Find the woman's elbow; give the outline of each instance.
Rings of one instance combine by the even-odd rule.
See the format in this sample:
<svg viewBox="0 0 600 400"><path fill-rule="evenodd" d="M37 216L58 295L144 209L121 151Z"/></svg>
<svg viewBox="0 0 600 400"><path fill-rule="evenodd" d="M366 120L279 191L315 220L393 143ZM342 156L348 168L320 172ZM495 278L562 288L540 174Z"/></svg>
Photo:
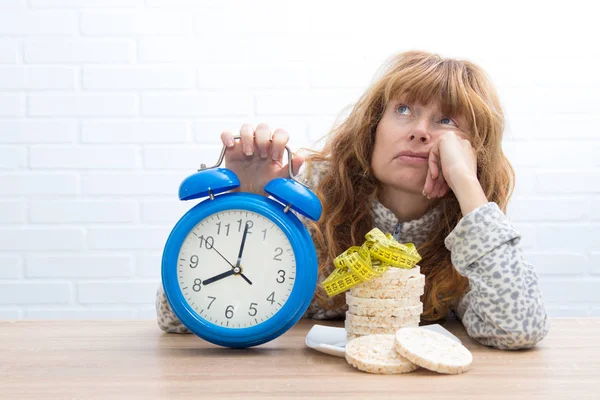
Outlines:
<svg viewBox="0 0 600 400"><path fill-rule="evenodd" d="M496 332L496 334L485 337L475 337L474 339L485 345L503 350L514 350L529 349L535 347L539 342L545 338L549 330L549 325L547 317L541 324L533 329L518 329L504 330L499 328Z"/></svg>

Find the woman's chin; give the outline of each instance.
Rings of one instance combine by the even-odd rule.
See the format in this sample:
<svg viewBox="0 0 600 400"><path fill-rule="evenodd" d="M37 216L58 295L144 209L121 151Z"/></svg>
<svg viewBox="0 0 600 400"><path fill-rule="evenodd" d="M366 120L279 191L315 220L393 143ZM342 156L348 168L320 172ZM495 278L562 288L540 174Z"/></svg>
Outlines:
<svg viewBox="0 0 600 400"><path fill-rule="evenodd" d="M383 182L382 183L386 189L394 191L408 193L418 195L422 195L423 190L424 186L424 180L422 181L413 182L398 180L400 181L395 181L387 184Z"/></svg>

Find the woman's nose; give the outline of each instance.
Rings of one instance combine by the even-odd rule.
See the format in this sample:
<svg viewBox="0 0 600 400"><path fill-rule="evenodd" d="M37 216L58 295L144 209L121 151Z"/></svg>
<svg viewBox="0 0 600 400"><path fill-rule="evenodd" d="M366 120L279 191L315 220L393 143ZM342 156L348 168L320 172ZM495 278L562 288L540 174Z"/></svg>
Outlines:
<svg viewBox="0 0 600 400"><path fill-rule="evenodd" d="M416 122L413 128L409 134L409 140L412 141L416 140L425 143L429 142L431 138L430 132L430 128L428 122L424 119L420 119L416 121Z"/></svg>

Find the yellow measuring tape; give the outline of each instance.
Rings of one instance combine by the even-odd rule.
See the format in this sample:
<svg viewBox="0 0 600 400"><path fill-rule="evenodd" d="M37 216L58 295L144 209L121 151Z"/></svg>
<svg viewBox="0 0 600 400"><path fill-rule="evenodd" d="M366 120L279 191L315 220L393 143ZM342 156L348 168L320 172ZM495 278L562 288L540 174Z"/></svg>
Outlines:
<svg viewBox="0 0 600 400"><path fill-rule="evenodd" d="M374 228L365 235L366 241L360 246L352 246L335 258L334 263L335 269L330 276L323 281L322 285L329 297L339 294L362 282L370 280L383 274L390 266L408 269L412 268L422 259L413 243L401 244L395 240L391 234L384 234L379 228Z"/></svg>

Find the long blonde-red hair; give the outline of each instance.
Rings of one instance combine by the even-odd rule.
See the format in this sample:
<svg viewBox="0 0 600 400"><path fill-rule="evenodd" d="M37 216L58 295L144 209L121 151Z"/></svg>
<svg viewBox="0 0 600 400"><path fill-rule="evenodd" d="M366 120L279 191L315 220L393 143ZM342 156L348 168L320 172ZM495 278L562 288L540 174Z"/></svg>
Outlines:
<svg viewBox="0 0 600 400"><path fill-rule="evenodd" d="M331 129L323 149L307 157L309 172L311 163L325 161L329 166L315 189L323 204L323 217L313 225L316 232L314 236L319 263L319 272L326 277L332 270L332 260L350 246L363 243L365 234L373 227L371 204L377 196L379 185L373 174L371 164L376 128L389 102L402 95L409 102L416 101L425 104L438 100L444 114L450 117L460 115L465 117L470 141L478 160L477 175L488 201L496 202L504 212L514 189L514 172L501 147L504 125L504 116L496 93L488 77L481 68L469 61L445 58L424 51L409 51L392 56L381 68L381 75L375 79L355 104L347 117ZM426 241L417 248L423 260L418 264L426 278L425 292L422 298L424 309L421 318L426 321L434 321L445 317L449 311L468 290L468 280L457 272L451 261L450 252L445 248L444 240L462 218L460 206L454 194L450 190L439 202L442 212L439 222ZM345 304L344 294L329 298L319 285L316 296L321 306L327 309L339 308Z"/></svg>

